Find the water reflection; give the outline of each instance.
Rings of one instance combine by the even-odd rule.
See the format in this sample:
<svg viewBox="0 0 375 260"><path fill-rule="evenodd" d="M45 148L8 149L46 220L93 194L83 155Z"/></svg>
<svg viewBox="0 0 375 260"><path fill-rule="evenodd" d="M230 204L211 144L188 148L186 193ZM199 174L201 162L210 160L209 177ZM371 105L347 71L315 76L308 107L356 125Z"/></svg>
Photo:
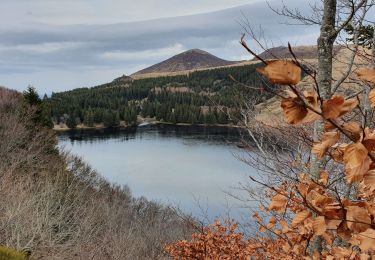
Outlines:
<svg viewBox="0 0 375 260"><path fill-rule="evenodd" d="M200 127L159 125L161 126L148 126L136 128L122 129L80 130L59 133L59 145L72 152L81 156L111 182L129 185L135 196L142 196L159 201L178 205L184 210L199 216L201 210L197 204L197 200L203 208L208 207L207 213L211 219L226 210L228 204L235 207L238 202L226 195L224 191L236 192L231 188L238 187L240 182L246 182L249 174L253 169L234 158L233 153L242 153L237 145L240 141L240 133L238 129L234 129L219 127L214 128ZM234 209L232 213L237 214L238 210Z"/></svg>

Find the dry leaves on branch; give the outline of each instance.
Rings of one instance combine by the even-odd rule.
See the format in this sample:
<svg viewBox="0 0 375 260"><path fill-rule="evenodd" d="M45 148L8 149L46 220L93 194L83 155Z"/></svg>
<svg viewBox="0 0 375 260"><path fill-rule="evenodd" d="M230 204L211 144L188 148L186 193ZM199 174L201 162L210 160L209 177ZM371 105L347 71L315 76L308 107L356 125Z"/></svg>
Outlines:
<svg viewBox="0 0 375 260"><path fill-rule="evenodd" d="M358 70L357 73L358 76L361 80L373 83L375 83L375 68L362 68Z"/></svg>
<svg viewBox="0 0 375 260"><path fill-rule="evenodd" d="M266 66L262 68L258 68L257 71L268 78L273 84L288 85L295 85L301 81L301 68L295 64L295 63L283 60L276 60L274 61L269 61Z"/></svg>
<svg viewBox="0 0 375 260"><path fill-rule="evenodd" d="M303 100L296 96L292 96L282 100L281 105L287 122L291 124L309 123L318 120L320 117L320 115L305 107ZM304 95L307 101L312 108L318 111L320 110L318 102L317 97L314 93L306 92L305 91Z"/></svg>
<svg viewBox="0 0 375 260"><path fill-rule="evenodd" d="M334 119L342 116L346 113L354 109L358 104L358 103L357 99L353 98L351 99L345 100L343 96L334 96L334 97L330 99L323 102L322 113L323 111L323 117L326 119Z"/></svg>
<svg viewBox="0 0 375 260"><path fill-rule="evenodd" d="M370 228L371 223L371 219L369 214L366 208L358 206L349 206L346 208L347 212L346 215L347 225L349 229L355 232L362 232Z"/></svg>
<svg viewBox="0 0 375 260"><path fill-rule="evenodd" d="M270 229L274 228L277 222L276 218L273 216L272 216L269 221L269 225L268 223L266 227L269 229Z"/></svg>
<svg viewBox="0 0 375 260"><path fill-rule="evenodd" d="M283 212L285 210L288 200L289 199L285 196L281 194L278 194L273 197L270 205L268 210L270 211L274 210L278 212Z"/></svg>
<svg viewBox="0 0 375 260"><path fill-rule="evenodd" d="M329 177L329 173L326 171L322 171L320 174L319 183L324 184L322 185L327 185L328 183Z"/></svg>
<svg viewBox="0 0 375 260"><path fill-rule="evenodd" d="M369 96L368 96L371 103L371 107L375 107L375 89L373 89L369 92Z"/></svg>
<svg viewBox="0 0 375 260"><path fill-rule="evenodd" d="M326 231L326 227L325 218L324 216L320 216L314 219L312 224L313 230L315 235L320 236L318 235L323 235Z"/></svg>
<svg viewBox="0 0 375 260"><path fill-rule="evenodd" d="M305 211L298 212L295 216L292 222L291 227L295 228L297 226L300 224L306 219L311 216L311 212L308 210L303 210Z"/></svg>
<svg viewBox="0 0 375 260"><path fill-rule="evenodd" d="M375 151L375 133L368 128L365 128L365 135L363 140L362 143L366 148L369 152Z"/></svg>
<svg viewBox="0 0 375 260"><path fill-rule="evenodd" d="M350 183L358 182L362 181L364 175L369 169L371 162L370 158L368 156L368 152L364 145L358 142L347 146L345 149L343 159L345 164L347 181Z"/></svg>
<svg viewBox="0 0 375 260"><path fill-rule="evenodd" d="M337 162L342 162L343 160L345 150L348 145L349 144L343 144L335 145L332 147L333 149L330 155L331 155L332 159L336 161Z"/></svg>
<svg viewBox="0 0 375 260"><path fill-rule="evenodd" d="M372 193L375 191L375 170L370 170L365 174L363 179L363 183L368 190Z"/></svg>
<svg viewBox="0 0 375 260"><path fill-rule="evenodd" d="M202 234L194 234L191 242L180 241L166 248L168 252L177 259L239 259L369 259L375 251L375 163L371 159L375 154L375 131L362 127L357 117L351 117L353 121L345 122L345 118L339 118L358 107L358 99L346 99L342 96L335 96L328 100L323 101L322 105L316 92L299 92L292 87L288 98L284 98L281 103L287 123L295 124L312 122L321 118L328 119L325 126L325 132L320 142L316 143L312 146L312 152L321 158L327 155L332 159L332 168L321 169L318 180L305 173L301 173L295 182L289 183L285 181L277 188L271 188L278 193L265 193L271 200L268 210L273 211L268 223L264 223L263 218L255 212L254 217L260 225L259 231L271 231L276 237L271 237L267 235L256 235L254 239L244 240L242 234L234 232L236 227L228 229L218 224L206 227ZM272 83L293 85L298 83L300 79L301 69L293 63L279 60L271 62L264 68L257 70L268 78ZM309 251L311 243L317 236L321 236L324 241L322 251L311 255ZM358 74L362 80L375 83L375 70L363 69ZM347 136L353 143L340 143L340 135L338 129L343 133L342 137ZM341 169L343 163L345 167L346 183L341 182ZM375 89L370 92L369 99L375 107ZM350 191L352 186L357 188L354 199L346 190ZM345 247L338 246L335 242L339 238L346 243ZM336 171L327 171L337 166ZM347 185L344 190L340 185Z"/></svg>
<svg viewBox="0 0 375 260"><path fill-rule="evenodd" d="M283 99L281 103L281 107L283 108L285 117L287 122L291 124L295 124L302 123L304 119L307 115L308 111L305 107L303 103L303 101L296 97L297 98L289 98Z"/></svg>
<svg viewBox="0 0 375 260"><path fill-rule="evenodd" d="M336 144L340 137L340 135L338 132L334 131L330 132L325 132L320 143L315 143L312 148L312 152L316 154L317 154L318 158L321 158L325 155L329 148L335 144Z"/></svg>
<svg viewBox="0 0 375 260"><path fill-rule="evenodd" d="M358 246L362 249L360 250L366 251L371 250L375 250L375 230L370 228L367 229L367 230L354 236L353 243L354 244L358 244Z"/></svg>
<svg viewBox="0 0 375 260"><path fill-rule="evenodd" d="M350 122L347 122L341 125L342 130L346 132L345 133L352 137L353 139L357 141L361 139L362 137L362 129L360 125L356 122L352 122L354 121Z"/></svg>

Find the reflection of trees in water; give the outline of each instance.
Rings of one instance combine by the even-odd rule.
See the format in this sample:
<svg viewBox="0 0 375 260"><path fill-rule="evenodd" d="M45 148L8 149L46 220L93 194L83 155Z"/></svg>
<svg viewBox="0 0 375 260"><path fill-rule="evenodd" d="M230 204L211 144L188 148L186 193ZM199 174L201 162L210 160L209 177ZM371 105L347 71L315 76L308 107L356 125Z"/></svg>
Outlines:
<svg viewBox="0 0 375 260"><path fill-rule="evenodd" d="M189 142L227 143L236 143L240 142L241 136L241 130L236 128L220 127L189 126L158 125L147 126L126 128L116 128L94 129L79 129L58 133L59 139L62 141L70 140L72 144L76 142L94 142L106 141L112 139L116 139L119 141L125 141L138 138L140 139L147 138L155 139L162 138L169 138L173 137L178 138L185 139Z"/></svg>

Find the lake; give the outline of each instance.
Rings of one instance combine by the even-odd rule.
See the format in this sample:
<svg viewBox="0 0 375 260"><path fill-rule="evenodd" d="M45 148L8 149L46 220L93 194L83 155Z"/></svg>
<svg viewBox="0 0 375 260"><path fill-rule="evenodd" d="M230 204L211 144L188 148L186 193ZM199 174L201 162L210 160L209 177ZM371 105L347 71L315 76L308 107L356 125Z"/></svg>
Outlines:
<svg viewBox="0 0 375 260"><path fill-rule="evenodd" d="M244 153L243 149L238 148L241 137L238 129L221 127L177 126L165 125L149 125L136 128L119 129L81 130L62 132L58 133L59 147L80 156L110 182L128 185L135 197L143 196L152 200L177 206L183 210L201 218L206 216L210 220L225 213L230 209L230 217L237 217L244 212L239 206L243 204L227 194L236 194L240 192L238 188L240 183L247 183L249 174L255 170L234 157Z"/></svg>

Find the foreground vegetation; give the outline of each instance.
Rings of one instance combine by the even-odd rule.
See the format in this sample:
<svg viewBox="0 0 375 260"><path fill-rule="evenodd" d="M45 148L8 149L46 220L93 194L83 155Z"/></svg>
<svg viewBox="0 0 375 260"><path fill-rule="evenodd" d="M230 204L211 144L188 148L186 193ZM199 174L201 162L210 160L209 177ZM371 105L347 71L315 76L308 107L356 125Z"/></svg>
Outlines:
<svg viewBox="0 0 375 260"><path fill-rule="evenodd" d="M53 133L45 127L38 99L34 93L27 92L24 97L18 92L0 88L0 244L24 252L30 252L32 259L160 259L165 257L164 245L176 239L185 237L190 231L171 208L149 201L144 198L134 198L127 187L109 184L79 158L59 151L55 148L56 139ZM13 252L4 249L2 254Z"/></svg>
<svg viewBox="0 0 375 260"><path fill-rule="evenodd" d="M262 187L254 190L247 189L252 199L258 201L260 207L254 211L253 217L259 228L246 236L240 232L237 224L231 220L224 223L216 222L193 234L190 240L180 240L165 248L176 259L326 259L331 260L346 259L365 260L374 259L375 255L375 80L375 37L373 20L368 26L366 16L375 2L366 0L341 1L325 0L311 8L313 13L306 17L298 10L292 10L285 6L276 12L306 24L319 24L321 33L317 40L318 56L317 66L302 66L290 45L289 50L293 59L288 61L280 59L269 61L262 60L264 66L257 71L280 88L280 104L289 127L276 126L271 128L282 136L287 142L296 143L295 147L285 146L281 147L274 143L265 144L268 139L264 131L247 123L247 129L250 134L256 132L260 135L253 138L259 149L249 156L246 162L260 170L259 174L253 173L250 179ZM350 24L348 31L353 37L347 39L353 46L344 45L350 52L350 56L336 61L345 63L344 71L333 74L334 43L342 37L341 32ZM302 70L306 73L309 84L305 85L300 84ZM256 55L248 46L243 36L241 45L252 54Z"/></svg>

